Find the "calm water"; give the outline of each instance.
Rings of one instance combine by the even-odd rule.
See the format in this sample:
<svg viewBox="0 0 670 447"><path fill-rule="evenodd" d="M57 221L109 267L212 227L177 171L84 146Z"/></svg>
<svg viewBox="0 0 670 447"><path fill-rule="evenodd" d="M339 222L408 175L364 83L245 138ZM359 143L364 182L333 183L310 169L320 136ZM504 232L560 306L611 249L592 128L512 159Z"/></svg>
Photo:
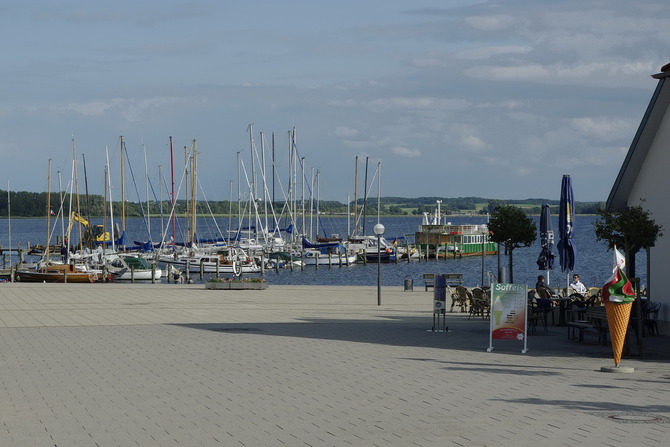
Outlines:
<svg viewBox="0 0 670 447"><path fill-rule="evenodd" d="M406 278L412 278L415 288L422 287L421 277L423 273L463 273L466 285L473 286L481 283L482 271L482 257L405 262L381 265L381 285L403 287ZM576 216L575 229L575 243L577 250L575 272L579 273L586 286L602 286L610 276L613 263L613 255L603 242L596 241L592 224L596 216ZM287 269L266 272L265 277L270 284L301 284L377 286L377 264L344 267L307 267L302 271L298 268L292 272ZM38 243L43 244L46 239L46 219L11 219L11 246L16 247L19 243L23 248ZM538 237L534 245L527 248L519 248L514 251L514 282L534 286L538 274L546 274L538 269L536 262L540 250ZM381 222L386 228L385 237L391 240L396 237L415 233L421 221L420 216L382 218ZM198 220L198 231L201 237L216 237L219 231L225 232L229 222L228 218L219 218L215 223L211 218ZM347 234L347 219L343 217L323 218L319 226L320 235ZM128 244L132 245L133 241L147 241L149 233L147 226L141 218L127 219ZM507 270L508 260L506 255L486 256L485 261L486 283L488 284L489 272L494 275L498 273L498 257L502 266ZM565 287L566 272L561 272L557 250L553 249L556 256L555 267L549 274L550 284L555 287ZM0 245L6 247L10 245L8 226L10 222L6 219L0 219ZM637 272L642 284L646 284L646 255L640 252L637 259ZM446 219L454 224L468 223L477 224L485 223L485 217L451 217ZM152 219L150 227L153 241L160 241L162 231L160 219ZM369 218L366 222L366 233L370 235L377 218ZM60 221L51 220L55 234L61 235ZM554 230L558 241L558 216L552 216ZM539 229L539 216L536 220Z"/></svg>

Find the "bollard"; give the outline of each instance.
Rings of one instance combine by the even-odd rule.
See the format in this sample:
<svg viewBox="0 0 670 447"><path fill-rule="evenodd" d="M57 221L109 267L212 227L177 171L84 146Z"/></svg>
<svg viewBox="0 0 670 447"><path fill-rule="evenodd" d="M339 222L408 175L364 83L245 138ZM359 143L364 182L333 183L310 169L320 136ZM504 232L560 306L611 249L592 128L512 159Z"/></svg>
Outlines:
<svg viewBox="0 0 670 447"><path fill-rule="evenodd" d="M413 291L413 280L411 276L412 275L407 275L404 280L404 291Z"/></svg>

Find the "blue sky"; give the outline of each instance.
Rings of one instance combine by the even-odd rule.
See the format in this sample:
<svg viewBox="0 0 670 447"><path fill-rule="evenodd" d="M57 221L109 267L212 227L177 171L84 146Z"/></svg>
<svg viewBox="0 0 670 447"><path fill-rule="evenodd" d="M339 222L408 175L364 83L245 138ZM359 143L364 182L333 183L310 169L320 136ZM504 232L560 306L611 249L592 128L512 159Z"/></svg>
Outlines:
<svg viewBox="0 0 670 447"><path fill-rule="evenodd" d="M559 198L562 174L571 174L576 201L605 201L657 82L650 77L669 61L670 7L666 1L589 0L544 2L529 0L483 1L237 1L118 1L111 3L69 0L58 2L3 2L0 6L2 49L0 112L1 189L47 191L48 159L52 159L52 190L58 189L57 174L60 170L64 189L72 176L73 139L77 157L80 191L84 191L82 154L86 160L89 192L102 194L106 148L110 156L113 194L119 198L119 137L123 134L139 194L127 176L126 196L130 201L145 200L145 149L150 180L159 196L159 165L169 178L169 136L173 136L177 187L184 167L184 147L197 140L200 198L224 200L237 193L237 152L249 171L251 162L249 125L253 123L253 140L260 151L262 131L268 147L274 133L278 175L284 188L288 182L288 130L296 127L299 156L304 157L307 176L318 170L320 199L344 201L353 197L355 156L360 156L359 197L362 193L364 161L368 157L370 176L380 162L383 196L478 196L501 199Z"/></svg>

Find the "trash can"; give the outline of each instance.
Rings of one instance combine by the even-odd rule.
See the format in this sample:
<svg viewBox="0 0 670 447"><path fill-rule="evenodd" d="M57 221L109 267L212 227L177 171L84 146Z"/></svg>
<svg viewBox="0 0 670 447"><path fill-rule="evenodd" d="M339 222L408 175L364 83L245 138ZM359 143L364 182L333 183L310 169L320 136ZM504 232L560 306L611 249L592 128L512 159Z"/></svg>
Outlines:
<svg viewBox="0 0 670 447"><path fill-rule="evenodd" d="M407 275L404 280L404 291L413 291L413 280L411 276L412 275Z"/></svg>

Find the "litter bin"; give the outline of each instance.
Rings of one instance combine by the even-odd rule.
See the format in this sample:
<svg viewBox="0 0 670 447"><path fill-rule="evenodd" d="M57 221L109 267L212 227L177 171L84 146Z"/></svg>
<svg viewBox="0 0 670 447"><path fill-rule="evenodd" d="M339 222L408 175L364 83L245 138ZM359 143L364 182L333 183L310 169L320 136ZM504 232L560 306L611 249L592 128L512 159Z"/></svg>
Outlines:
<svg viewBox="0 0 670 447"><path fill-rule="evenodd" d="M411 276L409 275L407 275L404 280L404 291L413 291L413 280Z"/></svg>

